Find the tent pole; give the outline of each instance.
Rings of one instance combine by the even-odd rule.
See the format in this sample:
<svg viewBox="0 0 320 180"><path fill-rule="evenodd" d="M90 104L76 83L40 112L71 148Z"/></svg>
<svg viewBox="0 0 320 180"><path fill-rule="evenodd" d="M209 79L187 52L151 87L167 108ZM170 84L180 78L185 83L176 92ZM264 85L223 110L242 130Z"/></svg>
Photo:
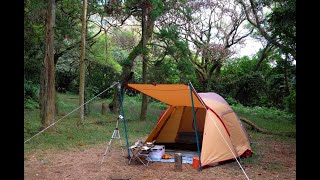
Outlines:
<svg viewBox="0 0 320 180"><path fill-rule="evenodd" d="M130 153L128 139L126 127L126 121L124 115L124 110L122 100L122 95L121 90L122 92L121 85L121 84L118 80L118 84L117 87L118 85L119 95L121 107L121 113L123 117L124 129L126 140L126 144L128 152L128 158L130 158Z"/></svg>
<svg viewBox="0 0 320 180"><path fill-rule="evenodd" d="M191 99L192 105L193 119L195 130L196 138L197 146L199 161L200 166L199 171L202 171L202 168L201 157L199 144L198 135L196 120L196 117L194 107L194 103L192 93L192 88L193 90L191 82L188 83L189 86Z"/></svg>

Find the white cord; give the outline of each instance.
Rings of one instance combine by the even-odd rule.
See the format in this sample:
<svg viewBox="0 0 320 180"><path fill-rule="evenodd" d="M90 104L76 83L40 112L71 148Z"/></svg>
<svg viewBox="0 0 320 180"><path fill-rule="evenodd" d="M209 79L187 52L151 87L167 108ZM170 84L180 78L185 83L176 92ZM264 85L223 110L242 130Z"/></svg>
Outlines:
<svg viewBox="0 0 320 180"><path fill-rule="evenodd" d="M114 86L120 82L118 82L112 85L108 88L97 95L83 104L72 111L55 122L48 126L44 129L39 132L24 142L24 144L36 136L40 134L49 128L57 123L61 120L68 116L69 115L83 106L94 99L95 98L99 96L103 93L108 90Z"/></svg>

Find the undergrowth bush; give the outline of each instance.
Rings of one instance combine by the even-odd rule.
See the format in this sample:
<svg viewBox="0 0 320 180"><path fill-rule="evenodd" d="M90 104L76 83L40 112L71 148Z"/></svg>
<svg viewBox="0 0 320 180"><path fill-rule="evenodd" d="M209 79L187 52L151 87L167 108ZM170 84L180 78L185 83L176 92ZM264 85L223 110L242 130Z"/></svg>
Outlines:
<svg viewBox="0 0 320 180"><path fill-rule="evenodd" d="M39 92L40 90L39 85L34 84L32 81L25 80L24 83L24 105L26 109L34 109L39 107L39 103L38 105L39 99Z"/></svg>
<svg viewBox="0 0 320 180"><path fill-rule="evenodd" d="M277 132L296 132L295 115L282 110L281 110L274 108L261 107L257 106L253 107L246 107L240 104L235 104L237 105L232 105L232 107L239 117L243 117L249 120L254 123L259 127L270 131Z"/></svg>
<svg viewBox="0 0 320 180"><path fill-rule="evenodd" d="M243 114L249 114L258 115L263 118L265 119L269 119L281 121L292 121L294 117L293 114L271 107L271 108L257 106L253 107L246 107L241 104L237 104L232 106L238 113Z"/></svg>
<svg viewBox="0 0 320 180"><path fill-rule="evenodd" d="M286 97L284 101L285 103L286 110L291 113L296 114L296 91L291 91L289 95L289 96Z"/></svg>
<svg viewBox="0 0 320 180"><path fill-rule="evenodd" d="M34 100L30 98L26 98L24 102L25 109L33 110L34 109L39 108L39 103Z"/></svg>

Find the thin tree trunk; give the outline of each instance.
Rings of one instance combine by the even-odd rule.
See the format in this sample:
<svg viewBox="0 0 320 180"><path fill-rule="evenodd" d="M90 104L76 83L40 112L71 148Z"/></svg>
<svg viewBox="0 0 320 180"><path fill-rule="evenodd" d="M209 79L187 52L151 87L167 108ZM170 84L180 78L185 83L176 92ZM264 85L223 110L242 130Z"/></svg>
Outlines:
<svg viewBox="0 0 320 180"><path fill-rule="evenodd" d="M144 85L147 81L147 59L146 39L146 7L147 6L143 5L142 10L142 46L143 52L142 57L143 61L142 66L142 79ZM148 99L147 95L143 94L142 97L141 112L140 116L140 120L145 121L146 119L147 110L148 104Z"/></svg>
<svg viewBox="0 0 320 180"><path fill-rule="evenodd" d="M284 67L284 74L285 88L285 94L287 97L290 93L290 88L288 80L288 54L286 54L286 57Z"/></svg>
<svg viewBox="0 0 320 180"><path fill-rule="evenodd" d="M263 49L260 57L257 64L256 63L255 71L259 70L260 67L263 61L267 56L267 54L270 50L271 48L271 44L272 46L271 42L268 42L265 48Z"/></svg>
<svg viewBox="0 0 320 180"><path fill-rule="evenodd" d="M86 23L87 5L87 0L83 0L83 7L82 24L81 43L80 62L80 74L79 93L79 106L81 106L80 111L80 116L79 123L82 124L83 124L84 116L84 106L82 106L84 103L84 98L85 78L85 65L84 61L85 57L85 46L86 40L85 42L86 32Z"/></svg>
<svg viewBox="0 0 320 180"><path fill-rule="evenodd" d="M141 110L140 119L141 121L145 121L146 119L147 110L148 106L148 96L144 94L143 93L142 98ZM147 69L146 64L146 62L143 62L143 84L146 84L147 80L146 75L147 70L145 69ZM144 60L146 60L145 58Z"/></svg>
<svg viewBox="0 0 320 180"><path fill-rule="evenodd" d="M112 102L108 105L109 108L111 112L115 113L119 113L120 115L120 104L119 95L119 91L116 85L114 88L114 93Z"/></svg>
<svg viewBox="0 0 320 180"><path fill-rule="evenodd" d="M122 95L124 92L124 90L123 90L128 82L132 79L133 73L134 72L131 72L133 65L133 63L137 56L141 54L142 44L142 39L141 39L138 45L134 47L134 48L130 53L128 57L129 63L128 63L123 66L123 70L120 79L121 84L122 82ZM115 87L114 97L112 101L109 105L109 108L111 112L115 112L119 111L120 107L119 94ZM152 35L154 26L154 21L149 15L148 17L146 27L146 44Z"/></svg>
<svg viewBox="0 0 320 180"><path fill-rule="evenodd" d="M50 0L48 6L47 18L46 25L46 43L45 56L43 64L43 67L41 75L41 88L42 88L40 93L41 97L41 111L40 116L41 114L42 129L46 128L54 122L55 108L55 84L54 61L54 27L53 29L55 22L55 10L56 6L55 4L55 0ZM53 131L53 128L49 129Z"/></svg>
<svg viewBox="0 0 320 180"><path fill-rule="evenodd" d="M107 36L107 32L105 29L105 47L106 45L105 50L105 58L107 59L105 59L107 64L108 60L108 41Z"/></svg>

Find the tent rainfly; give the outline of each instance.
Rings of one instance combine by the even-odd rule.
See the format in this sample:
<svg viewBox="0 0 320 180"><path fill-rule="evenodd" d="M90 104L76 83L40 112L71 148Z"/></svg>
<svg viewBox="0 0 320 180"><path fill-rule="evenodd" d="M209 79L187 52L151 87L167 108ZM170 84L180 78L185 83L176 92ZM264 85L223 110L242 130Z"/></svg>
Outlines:
<svg viewBox="0 0 320 180"><path fill-rule="evenodd" d="M127 87L138 91L169 105L169 106L161 115L155 127L149 136L145 141L150 142L155 140L155 144L163 144L167 147L174 147L185 148L196 147L199 153L201 168L207 165L233 159L236 157L247 157L252 154L252 150L250 146L250 141L247 133L236 114L225 100L219 95L213 92L203 93L198 93L190 86L183 84L127 84ZM200 146L195 146L197 141Z"/></svg>

